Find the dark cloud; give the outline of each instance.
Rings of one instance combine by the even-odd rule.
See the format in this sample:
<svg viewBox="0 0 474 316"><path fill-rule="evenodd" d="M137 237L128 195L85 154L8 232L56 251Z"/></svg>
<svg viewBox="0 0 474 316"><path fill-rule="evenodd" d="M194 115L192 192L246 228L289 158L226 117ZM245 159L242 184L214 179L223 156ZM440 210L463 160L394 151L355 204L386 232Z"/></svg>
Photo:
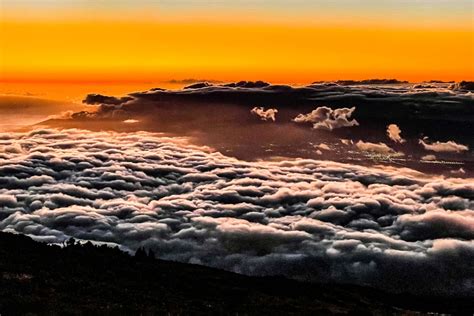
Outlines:
<svg viewBox="0 0 474 316"><path fill-rule="evenodd" d="M174 79L167 81L167 83L176 84L184 84L188 85L190 84L206 82L213 83L219 83L222 81L215 80L201 79L188 78L184 79Z"/></svg>
<svg viewBox="0 0 474 316"><path fill-rule="evenodd" d="M382 85L387 84L385 85L392 84L406 84L409 82L407 81L402 81L395 79L367 79L365 80L359 80L361 81L353 80L341 80L335 81L336 84L343 85Z"/></svg>
<svg viewBox="0 0 474 316"><path fill-rule="evenodd" d="M213 84L206 82L198 82L184 87L183 89L200 89L213 86L211 85Z"/></svg>
<svg viewBox="0 0 474 316"><path fill-rule="evenodd" d="M168 138L145 132L128 133L90 132L79 130L37 130L30 133L0 134L1 147L10 147L17 143L23 150L9 150L0 152L0 230L22 233L46 242L62 242L70 237L120 245L124 250L135 251L139 246L153 249L160 258L206 265L252 275L283 275L302 280L364 284L389 290L428 294L470 294L474 289L474 233L474 183L472 178L462 179L427 175L407 168L369 167L306 159L276 162L247 162L191 145L181 138Z"/></svg>
<svg viewBox="0 0 474 316"><path fill-rule="evenodd" d="M270 84L266 82L262 81L254 81L256 82L250 81L238 81L240 82L224 84L225 87L240 88L262 88L270 86Z"/></svg>
<svg viewBox="0 0 474 316"><path fill-rule="evenodd" d="M243 106L247 106L249 110L256 105L266 107L277 108L284 117L290 119L294 117L295 112L310 111L319 103L330 108L357 107L354 115L357 119L370 120L374 118L396 120L416 119L422 120L463 121L474 120L473 101L471 96L442 87L435 89L419 89L413 90L411 86L402 84L394 85L381 85L371 84L350 86L331 83L323 83L302 87L296 87L277 85L271 85L265 82L250 82L244 81L225 85L216 85L205 82L192 85L183 90L172 90L154 89L144 92L131 93L128 97L119 98L96 95L90 95L83 101L88 104L105 104L109 105L128 104L122 107L124 111L129 112L141 111L145 103L150 105L145 108L150 114L154 107L169 106L173 104L190 104L194 106L214 104L233 104ZM99 110L98 115L115 110L109 107Z"/></svg>
<svg viewBox="0 0 474 316"><path fill-rule="evenodd" d="M83 103L94 105L104 104L109 105L119 105L131 100L133 99L130 97L124 97L118 98L111 96L107 96L99 94L90 94L86 96L86 97L83 101Z"/></svg>
<svg viewBox="0 0 474 316"><path fill-rule="evenodd" d="M451 85L450 84L450 89L454 90L455 91L470 91L470 92L474 91L474 82L472 81L460 81L462 82L455 83Z"/></svg>

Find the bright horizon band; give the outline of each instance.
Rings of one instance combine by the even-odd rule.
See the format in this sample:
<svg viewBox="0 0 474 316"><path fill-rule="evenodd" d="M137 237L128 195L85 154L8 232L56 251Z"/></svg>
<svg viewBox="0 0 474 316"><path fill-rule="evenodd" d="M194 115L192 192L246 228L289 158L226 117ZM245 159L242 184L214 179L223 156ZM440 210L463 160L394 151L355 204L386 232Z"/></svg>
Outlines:
<svg viewBox="0 0 474 316"><path fill-rule="evenodd" d="M261 79L274 82L303 83L321 80L381 78L396 78L409 81L438 80L474 80L474 42L471 1L386 1L383 5L367 0L358 3L353 1L296 1L296 5L287 1L277 1L273 4L266 4L261 1L245 1L245 5L236 10L228 1L218 1L208 4L202 1L140 1L140 9L136 9L130 1L107 2L71 1L2 1L0 29L0 81L19 83L141 82L191 78L228 81Z"/></svg>

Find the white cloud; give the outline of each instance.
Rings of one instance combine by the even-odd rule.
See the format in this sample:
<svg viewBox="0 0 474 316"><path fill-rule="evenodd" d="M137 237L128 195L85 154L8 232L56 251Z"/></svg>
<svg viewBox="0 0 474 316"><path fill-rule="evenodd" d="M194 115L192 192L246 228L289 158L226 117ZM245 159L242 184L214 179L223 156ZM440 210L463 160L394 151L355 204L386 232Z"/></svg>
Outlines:
<svg viewBox="0 0 474 316"><path fill-rule="evenodd" d="M313 129L324 129L331 130L339 128L346 127L359 126L358 122L354 119L350 119L352 115L356 108L355 107L349 108L339 108L334 110L328 107L323 106L317 108L311 112L306 114L300 114L292 120L298 123L313 123Z"/></svg>
<svg viewBox="0 0 474 316"><path fill-rule="evenodd" d="M470 150L468 146L462 144L458 144L453 141L444 142L440 142L438 141L434 143L429 144L425 142L426 141L420 139L419 142L424 148L426 150L438 152L453 152L457 153Z"/></svg>
<svg viewBox="0 0 474 316"><path fill-rule="evenodd" d="M320 144L315 146L315 148L327 151L331 151L331 149L328 145L324 143L320 143Z"/></svg>
<svg viewBox="0 0 474 316"><path fill-rule="evenodd" d="M261 120L266 121L270 120L275 121L276 119L276 113L279 111L276 109L271 108L266 110L265 111L264 107L254 107L251 111L251 113L257 115Z"/></svg>
<svg viewBox="0 0 474 316"><path fill-rule="evenodd" d="M429 155L422 156L421 159L423 161L434 161L438 158L434 155L429 154Z"/></svg>
<svg viewBox="0 0 474 316"><path fill-rule="evenodd" d="M353 143L353 141L348 139L340 139L341 143L345 145L352 145Z"/></svg>
<svg viewBox="0 0 474 316"><path fill-rule="evenodd" d="M385 144L383 143L378 143L364 142L360 140L356 143L356 147L360 150L363 151L373 152L383 154L387 154L394 153L394 150Z"/></svg>
<svg viewBox="0 0 474 316"><path fill-rule="evenodd" d="M139 120L133 119L126 119L128 120L124 120L123 123L130 124L135 124L140 122Z"/></svg>
<svg viewBox="0 0 474 316"><path fill-rule="evenodd" d="M131 251L143 246L154 250L160 258L207 265L246 274L259 275L275 274L321 281L364 284L391 290L407 289L424 293L473 293L474 276L470 274L474 252L474 200L474 179L448 178L430 176L408 169L366 167L332 162L301 159L277 162L246 162L191 146L179 139L161 138L154 134L142 132L128 134L74 130L39 130L31 133L0 134L1 146L10 146L21 142L23 151L0 152L0 230L27 234L41 241L60 242L70 237L114 244ZM436 277L426 278L426 270L436 272Z"/></svg>
<svg viewBox="0 0 474 316"><path fill-rule="evenodd" d="M403 143L407 141L400 136L401 132L400 128L395 124L391 124L387 126L387 134L389 138L393 141L397 143Z"/></svg>

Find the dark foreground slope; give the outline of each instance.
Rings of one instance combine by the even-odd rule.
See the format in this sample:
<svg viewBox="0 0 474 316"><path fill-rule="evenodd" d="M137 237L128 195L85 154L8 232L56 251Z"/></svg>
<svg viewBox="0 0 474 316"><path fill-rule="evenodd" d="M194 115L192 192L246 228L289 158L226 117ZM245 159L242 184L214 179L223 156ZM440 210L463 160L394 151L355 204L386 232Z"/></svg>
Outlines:
<svg viewBox="0 0 474 316"><path fill-rule="evenodd" d="M199 266L156 260L143 255L132 257L125 253L105 246L96 247L89 243L70 245L64 248L38 243L25 236L0 233L0 315L31 314L69 315L82 314L221 314L345 314L349 313L382 315L403 313L408 311L439 312L472 314L474 302L466 298L426 298L386 294L367 288L347 286L313 285L277 278L263 278L249 277Z"/></svg>

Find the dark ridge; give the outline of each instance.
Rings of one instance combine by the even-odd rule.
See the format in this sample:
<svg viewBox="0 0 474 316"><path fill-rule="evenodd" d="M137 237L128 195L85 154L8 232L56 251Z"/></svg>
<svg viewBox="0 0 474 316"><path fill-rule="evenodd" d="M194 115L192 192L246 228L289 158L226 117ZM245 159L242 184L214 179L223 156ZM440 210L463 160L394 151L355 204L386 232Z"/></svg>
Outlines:
<svg viewBox="0 0 474 316"><path fill-rule="evenodd" d="M450 81L434 80L431 80L427 81L422 81L425 83L432 83L436 84L436 83L440 84L449 83L454 83L454 81Z"/></svg>
<svg viewBox="0 0 474 316"><path fill-rule="evenodd" d="M209 87L213 85L206 82L199 82L201 83L197 83L186 86L182 89L199 89Z"/></svg>
<svg viewBox="0 0 474 316"><path fill-rule="evenodd" d="M340 85L373 85L394 84L405 84L409 82L407 81L402 81L395 79L367 79L365 80L359 80L361 81L353 80L339 80L334 83L336 83Z"/></svg>
<svg viewBox="0 0 474 316"><path fill-rule="evenodd" d="M79 243L71 239L62 247L35 242L26 236L0 232L0 315L16 315L21 314L36 315L145 314L149 315L160 314L204 314L245 315L249 314L328 315L340 314L381 315L405 314L411 311L465 314L474 312L474 300L470 298L421 297L389 294L369 288L355 286L311 284L297 282L278 277L249 277L200 266L170 262L154 259L154 254L141 249L133 257L115 248L104 246L95 246L90 242Z"/></svg>
<svg viewBox="0 0 474 316"><path fill-rule="evenodd" d="M214 80L202 79L190 78L186 78L184 79L172 79L167 81L167 83L176 84L185 84L189 85L190 84L206 82L211 83L219 83L222 81Z"/></svg>
<svg viewBox="0 0 474 316"><path fill-rule="evenodd" d="M250 81L241 81L234 83L225 84L222 86L228 87L232 87L237 88L235 87L242 88L261 88L265 87L270 86L270 84L266 82L262 81L254 81L256 82Z"/></svg>

